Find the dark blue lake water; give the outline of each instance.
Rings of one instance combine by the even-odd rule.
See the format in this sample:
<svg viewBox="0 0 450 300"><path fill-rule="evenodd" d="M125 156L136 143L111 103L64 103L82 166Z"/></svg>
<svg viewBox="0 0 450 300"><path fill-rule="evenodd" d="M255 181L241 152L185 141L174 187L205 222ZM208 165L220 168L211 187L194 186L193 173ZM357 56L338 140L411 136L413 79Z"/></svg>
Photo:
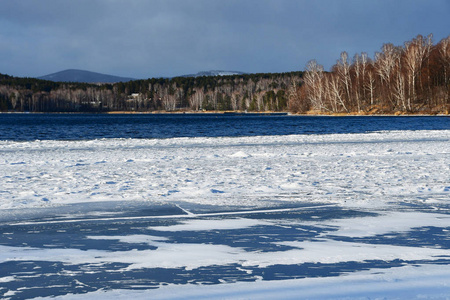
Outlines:
<svg viewBox="0 0 450 300"><path fill-rule="evenodd" d="M13 140L17 141L38 140L86 140L104 138L162 138L185 137L258 136L263 135L318 134L351 133L361 133L377 131L406 130L450 130L450 118L442 116L398 117L389 117L379 116L373 117L361 116L338 117L316 116L289 116L245 115L201 114L121 114L117 115L89 114L0 114L0 140Z"/></svg>

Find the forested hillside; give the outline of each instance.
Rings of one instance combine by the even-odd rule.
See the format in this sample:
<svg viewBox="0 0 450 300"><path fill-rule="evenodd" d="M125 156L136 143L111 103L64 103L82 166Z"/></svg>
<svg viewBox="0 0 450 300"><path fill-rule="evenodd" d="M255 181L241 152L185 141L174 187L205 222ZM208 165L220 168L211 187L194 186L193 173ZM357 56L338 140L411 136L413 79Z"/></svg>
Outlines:
<svg viewBox="0 0 450 300"><path fill-rule="evenodd" d="M29 78L18 78L0 74L0 110L5 111L56 112L91 112L136 111L142 112L153 111L214 111L237 110L260 111L285 111L288 107L288 98L287 91L293 83L300 84L302 72L271 74L245 74L226 76L180 77L169 79L157 79L137 80L123 83L107 84L93 84L54 82Z"/></svg>
<svg viewBox="0 0 450 300"><path fill-rule="evenodd" d="M323 113L424 113L428 114L441 113L448 113L450 109L450 36L433 45L432 35L425 37L419 35L401 46L395 46L389 43L382 46L381 51L376 53L374 59L370 59L366 53L356 54L351 62L347 52L342 52L337 62L332 68L331 72L324 72L324 68L314 60L308 62L303 79L303 85L296 87L291 91L290 109L297 112L305 112L311 110Z"/></svg>

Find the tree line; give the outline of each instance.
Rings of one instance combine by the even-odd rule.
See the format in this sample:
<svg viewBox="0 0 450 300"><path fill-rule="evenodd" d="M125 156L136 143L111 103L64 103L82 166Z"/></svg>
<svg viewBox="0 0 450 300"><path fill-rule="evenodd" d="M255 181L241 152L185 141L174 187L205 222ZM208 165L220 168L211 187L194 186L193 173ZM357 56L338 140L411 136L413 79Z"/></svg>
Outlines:
<svg viewBox="0 0 450 300"><path fill-rule="evenodd" d="M347 51L342 52L339 59L329 72L325 72L323 66L312 60L308 63L304 72L245 74L240 75L162 78L157 78L109 84L92 84L48 81L31 78L20 78L0 74L0 111L35 112L98 112L131 111L141 112L164 111L285 111L289 110L295 113L304 113L310 111L321 113L363 113L367 114L388 113L448 113L450 109L450 36L433 45L432 34L425 37L420 35L400 46L395 46L390 43L384 44L371 60L367 53L355 54L350 61Z"/></svg>
<svg viewBox="0 0 450 300"><path fill-rule="evenodd" d="M287 73L270 73L218 76L159 78L121 82L113 84L92 84L48 81L31 78L20 78L0 74L0 111L35 112L97 112L130 111L144 112L155 111L218 111L236 110L261 111L286 111L288 107L288 97L287 92L293 81L300 85L302 72L291 72Z"/></svg>
<svg viewBox="0 0 450 300"><path fill-rule="evenodd" d="M298 85L294 82L289 91L290 109L295 112L304 112L313 110L324 113L435 113L448 113L450 109L450 36L443 39L438 44L433 44L432 35L425 36L420 35L398 47L390 43L382 45L380 52L375 53L374 59L369 58L367 53L355 54L350 62L348 54L344 50L330 72L325 72L323 67L314 60L309 61L306 67L302 85Z"/></svg>

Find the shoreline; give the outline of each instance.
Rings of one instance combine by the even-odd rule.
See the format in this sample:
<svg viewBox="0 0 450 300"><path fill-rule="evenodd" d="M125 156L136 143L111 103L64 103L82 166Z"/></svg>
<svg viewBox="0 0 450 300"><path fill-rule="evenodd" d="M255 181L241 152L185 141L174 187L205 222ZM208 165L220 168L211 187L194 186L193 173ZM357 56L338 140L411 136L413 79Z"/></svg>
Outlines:
<svg viewBox="0 0 450 300"><path fill-rule="evenodd" d="M241 116L309 116L313 117L317 116L330 117L378 117L376 116L385 117L423 117L427 116L432 117L432 116L443 117L450 116L449 112L427 113L406 113L397 111L393 113L368 113L364 112L338 113L326 113L311 111L304 113L294 113L287 111L265 111L255 112L233 111L144 111L144 112L128 111L92 112L19 112L16 111L12 112L0 112L0 114L88 114L111 115L218 115Z"/></svg>

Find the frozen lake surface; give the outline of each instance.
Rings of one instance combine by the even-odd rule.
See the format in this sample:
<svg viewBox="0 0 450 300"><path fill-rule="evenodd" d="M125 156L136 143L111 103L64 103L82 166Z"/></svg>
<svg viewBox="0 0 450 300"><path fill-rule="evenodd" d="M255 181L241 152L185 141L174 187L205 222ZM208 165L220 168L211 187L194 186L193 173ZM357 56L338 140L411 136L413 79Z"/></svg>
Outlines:
<svg viewBox="0 0 450 300"><path fill-rule="evenodd" d="M186 137L159 139L21 140L2 140L0 146L0 298L15 299L58 296L64 299L128 299L178 299L182 298L227 299L306 299L355 298L446 299L450 293L450 130L402 130L344 134L213 137Z"/></svg>
<svg viewBox="0 0 450 300"><path fill-rule="evenodd" d="M371 297L430 298L445 298L449 292L450 272L449 241L450 219L448 207L443 205L436 209L423 205L373 211L345 208L338 205L305 203L258 210L233 210L191 205L188 211L171 204L106 204L96 216L82 217L84 206L71 205L63 216L51 211L32 220L9 222L1 226L3 236L0 247L1 273L0 285L3 298L17 299L63 295L67 299L102 298L124 299L132 297L141 299L214 298L302 298Z"/></svg>

